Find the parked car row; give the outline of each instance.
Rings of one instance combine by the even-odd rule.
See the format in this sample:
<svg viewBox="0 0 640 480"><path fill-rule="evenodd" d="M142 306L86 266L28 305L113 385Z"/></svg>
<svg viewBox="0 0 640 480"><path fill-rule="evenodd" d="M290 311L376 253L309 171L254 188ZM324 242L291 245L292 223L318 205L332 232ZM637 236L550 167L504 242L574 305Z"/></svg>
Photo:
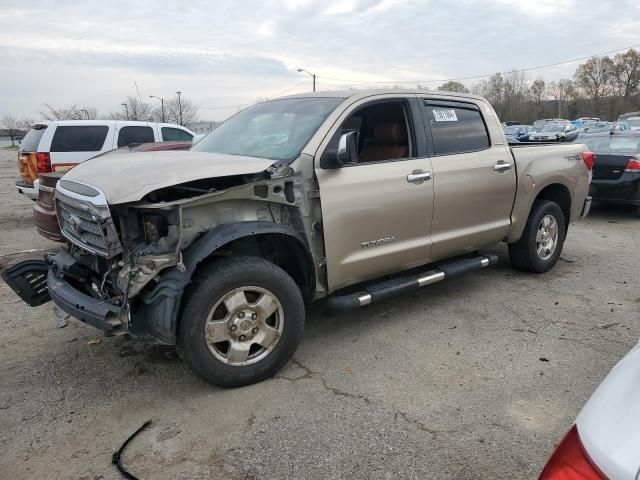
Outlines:
<svg viewBox="0 0 640 480"><path fill-rule="evenodd" d="M571 121L560 118L548 118L536 120L532 125L522 124L516 121L508 121L502 123L505 134L510 143L537 141L566 141L570 142L587 134L606 132L620 132L632 130L640 130L640 112L631 112L620 116L616 122L603 121L596 117L581 117Z"/></svg>

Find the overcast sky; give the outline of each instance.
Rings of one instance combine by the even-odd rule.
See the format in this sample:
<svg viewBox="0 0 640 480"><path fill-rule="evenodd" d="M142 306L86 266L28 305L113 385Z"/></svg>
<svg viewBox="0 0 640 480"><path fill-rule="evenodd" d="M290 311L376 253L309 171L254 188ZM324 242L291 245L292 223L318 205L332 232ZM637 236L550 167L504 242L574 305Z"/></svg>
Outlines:
<svg viewBox="0 0 640 480"><path fill-rule="evenodd" d="M203 108L199 117L208 120L221 120L257 98L311 90L311 79L295 69L300 66L318 74L318 89L341 89L356 81L394 82L453 78L528 67L570 59L640 43L640 1L568 0L480 0L476 1L358 0L271 0L213 1L191 0L169 1L70 1L0 0L0 114L9 113L37 118L43 104L95 106L102 112L114 111L128 95L137 95L135 81L144 100L150 95L171 97L177 90ZM548 80L571 75L577 64L531 72L530 78L540 76ZM438 82L422 84L435 88Z"/></svg>

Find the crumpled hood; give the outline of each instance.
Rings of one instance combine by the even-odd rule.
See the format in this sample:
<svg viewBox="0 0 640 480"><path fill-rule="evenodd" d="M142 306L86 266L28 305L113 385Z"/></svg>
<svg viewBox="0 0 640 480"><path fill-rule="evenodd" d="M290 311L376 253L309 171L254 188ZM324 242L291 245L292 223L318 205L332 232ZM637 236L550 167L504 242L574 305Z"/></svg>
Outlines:
<svg viewBox="0 0 640 480"><path fill-rule="evenodd" d="M109 204L120 204L140 200L147 194L155 190L200 179L258 173L263 171L273 164L274 160L259 158L215 153L183 151L157 151L155 152L135 152L95 158L82 163L71 170L64 176L65 180L81 182L96 187L106 195Z"/></svg>
<svg viewBox="0 0 640 480"><path fill-rule="evenodd" d="M576 423L581 440L589 456L608 478L617 479L634 479L640 468L640 344L638 344L614 367L589 400L578 417Z"/></svg>

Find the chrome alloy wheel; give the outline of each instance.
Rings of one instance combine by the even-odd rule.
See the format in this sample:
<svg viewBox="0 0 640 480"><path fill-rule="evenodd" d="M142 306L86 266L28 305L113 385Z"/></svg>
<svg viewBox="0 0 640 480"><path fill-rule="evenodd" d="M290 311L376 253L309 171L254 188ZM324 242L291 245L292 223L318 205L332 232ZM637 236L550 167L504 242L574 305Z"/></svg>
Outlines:
<svg viewBox="0 0 640 480"><path fill-rule="evenodd" d="M557 247L559 235L557 222L554 216L550 215L545 215L539 224L536 236L536 248L538 256L543 260L547 260L552 257Z"/></svg>
<svg viewBox="0 0 640 480"><path fill-rule="evenodd" d="M248 286L234 289L227 293L213 306L208 315L205 325L205 337L209 350L217 359L226 364L234 366L243 366L255 363L263 359L274 349L281 337L284 324L283 308L274 294L260 287Z"/></svg>

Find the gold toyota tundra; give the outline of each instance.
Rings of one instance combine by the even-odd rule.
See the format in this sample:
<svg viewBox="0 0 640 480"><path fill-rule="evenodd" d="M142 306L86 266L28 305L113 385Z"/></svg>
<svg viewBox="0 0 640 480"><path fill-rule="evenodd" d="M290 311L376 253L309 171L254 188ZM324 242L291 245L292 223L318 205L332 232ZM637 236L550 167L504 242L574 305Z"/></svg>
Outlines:
<svg viewBox="0 0 640 480"><path fill-rule="evenodd" d="M581 219L589 210L588 186L594 156L581 144L526 145L509 147L495 112L484 98L454 93L396 90L331 92L286 97L254 105L235 115L186 152L148 152L91 160L74 168L58 184L55 198L60 227L69 244L39 261L24 261L3 272L4 279L31 307L53 300L62 311L113 336L125 334L174 345L197 375L212 383L229 387L258 382L277 372L292 356L303 335L306 302L326 297L328 305L337 309L358 308L404 292L494 264L498 258L478 250L500 242L508 243L512 265L531 272L548 272L559 258L570 223Z"/></svg>

